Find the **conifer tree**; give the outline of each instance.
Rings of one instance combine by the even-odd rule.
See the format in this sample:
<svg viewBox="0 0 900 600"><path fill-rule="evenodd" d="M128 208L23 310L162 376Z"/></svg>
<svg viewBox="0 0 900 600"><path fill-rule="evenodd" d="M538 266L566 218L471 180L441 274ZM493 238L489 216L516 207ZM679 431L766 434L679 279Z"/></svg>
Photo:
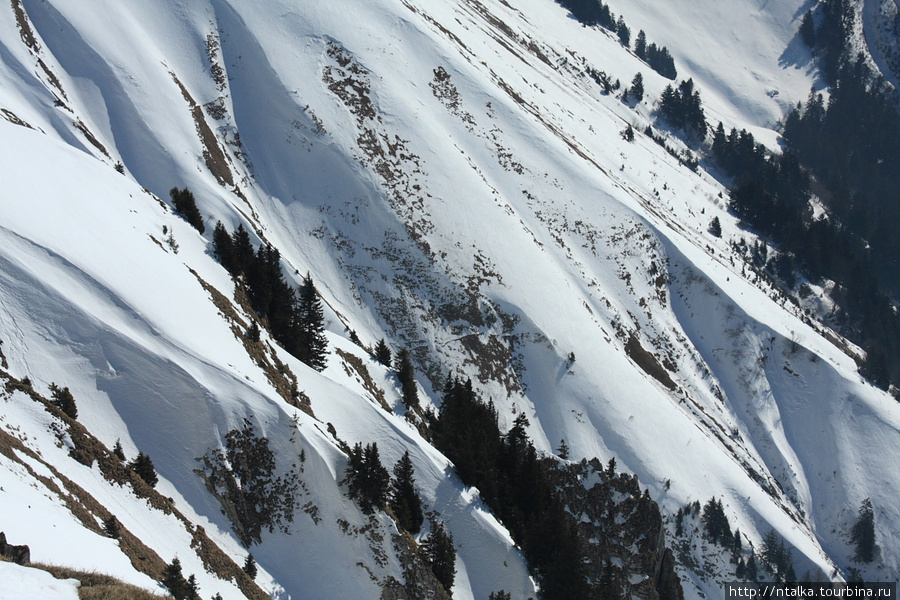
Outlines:
<svg viewBox="0 0 900 600"><path fill-rule="evenodd" d="M297 356L301 360L319 372L327 366L327 339L324 333L324 318L323 311L319 297L310 275L306 274L299 290L299 297L296 316L298 329L298 341Z"/></svg>
<svg viewBox="0 0 900 600"><path fill-rule="evenodd" d="M60 388L54 383L50 383L51 398L51 403L61 410L72 419L77 419L77 407L73 396L67 387Z"/></svg>
<svg viewBox="0 0 900 600"><path fill-rule="evenodd" d="M117 439L113 449L113 454L121 461L125 461L126 458L120 439Z"/></svg>
<svg viewBox="0 0 900 600"><path fill-rule="evenodd" d="M709 232L714 236L718 238L722 237L722 230L720 221L718 217L719 216L715 216L711 222L709 228Z"/></svg>
<svg viewBox="0 0 900 600"><path fill-rule="evenodd" d="M751 551L751 552L746 564L745 577L747 581L752 582L756 582L758 579L758 566L756 560L755 552Z"/></svg>
<svg viewBox="0 0 900 600"><path fill-rule="evenodd" d="M866 498L861 504L858 513L858 518L851 531L851 540L854 544L856 549L854 559L860 562L869 563L874 560L876 547L874 521L874 512L872 503L870 499Z"/></svg>
<svg viewBox="0 0 900 600"><path fill-rule="evenodd" d="M255 579L258 571L256 563L252 553L248 553L248 555L243 566L243 570L251 579Z"/></svg>
<svg viewBox="0 0 900 600"><path fill-rule="evenodd" d="M647 56L646 51L647 48L646 35L644 31L640 30L637 36L635 43L634 50L636 55L643 60L646 60Z"/></svg>
<svg viewBox="0 0 900 600"><path fill-rule="evenodd" d="M413 465L407 450L393 468L393 479L391 483L390 505L402 528L414 535L420 531L424 518L422 502L414 486L415 482Z"/></svg>
<svg viewBox="0 0 900 600"><path fill-rule="evenodd" d="M190 224L202 234L206 231L202 216L196 204L196 201L191 191L187 188L180 189L173 187L169 192L176 213L182 215L185 219Z"/></svg>
<svg viewBox="0 0 900 600"><path fill-rule="evenodd" d="M391 367L392 355L390 348L387 345L383 337L376 345L374 349L374 356L376 360L386 367Z"/></svg>
<svg viewBox="0 0 900 600"><path fill-rule="evenodd" d="M643 100L644 92L643 78L642 73L638 72L634 77L629 88L631 97L638 103Z"/></svg>
<svg viewBox="0 0 900 600"><path fill-rule="evenodd" d="M446 531L443 522L431 519L431 532L422 544L423 549L435 576L449 593L452 588L456 572L455 566L456 554L452 535Z"/></svg>
<svg viewBox="0 0 900 600"><path fill-rule="evenodd" d="M129 465L130 469L150 486L154 488L158 481L158 477L151 459L148 455L140 451L138 455Z"/></svg>
<svg viewBox="0 0 900 600"><path fill-rule="evenodd" d="M616 24L616 31L617 35L621 42L626 48L630 46L630 30L625 23L624 19L621 14Z"/></svg>
<svg viewBox="0 0 900 600"><path fill-rule="evenodd" d="M361 509L364 513L369 514L384 507L386 502L390 485L390 477L387 470L381 463L377 444L373 442L364 448L358 442L354 447L351 453L344 481L348 484L350 498L358 502Z"/></svg>
<svg viewBox="0 0 900 600"><path fill-rule="evenodd" d="M558 446L557 450L558 457L566 461L569 457L570 450L565 440L566 439L561 439L559 447Z"/></svg>
<svg viewBox="0 0 900 600"><path fill-rule="evenodd" d="M185 579L182 572L182 567L179 559L176 556L165 568L161 582L169 591L170 594L177 600L186 600L191 598L191 590L188 583Z"/></svg>
<svg viewBox="0 0 900 600"><path fill-rule="evenodd" d="M401 384L403 405L408 409L418 407L419 402L415 378L415 371L408 351L405 348L398 351L395 360L395 366L398 378Z"/></svg>
<svg viewBox="0 0 900 600"><path fill-rule="evenodd" d="M214 256L223 267L233 276L238 275L238 267L235 254L235 249L232 237L227 231L221 221L218 221L214 227L213 236L213 252Z"/></svg>
<svg viewBox="0 0 900 600"><path fill-rule="evenodd" d="M810 48L814 48L816 43L816 33L812 10L810 9L805 14L801 22L800 31L801 37L804 43Z"/></svg>

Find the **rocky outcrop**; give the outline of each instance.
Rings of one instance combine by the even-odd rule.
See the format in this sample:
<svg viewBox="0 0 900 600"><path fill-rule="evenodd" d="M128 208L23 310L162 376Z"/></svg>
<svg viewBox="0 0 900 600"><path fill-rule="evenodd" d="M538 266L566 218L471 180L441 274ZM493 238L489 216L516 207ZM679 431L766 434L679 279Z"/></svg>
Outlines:
<svg viewBox="0 0 900 600"><path fill-rule="evenodd" d="M659 508L646 491L642 493L636 476L615 473L614 462L605 469L596 458L590 461L565 465L557 464L550 468L551 477L569 512L575 517L582 539L586 541L585 556L589 580L597 590L612 585L620 591L623 597L648 600L684 600L680 581L674 571L674 559L671 552L666 548L663 524Z"/></svg>

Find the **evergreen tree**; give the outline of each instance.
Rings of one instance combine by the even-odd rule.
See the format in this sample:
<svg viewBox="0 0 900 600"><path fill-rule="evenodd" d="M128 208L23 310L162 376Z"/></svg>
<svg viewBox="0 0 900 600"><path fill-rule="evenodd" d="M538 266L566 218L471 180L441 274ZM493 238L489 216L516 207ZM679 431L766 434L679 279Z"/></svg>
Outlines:
<svg viewBox="0 0 900 600"><path fill-rule="evenodd" d="M255 257L253 246L248 233L241 223L232 235L232 241L234 264L234 271L231 275L238 276L245 275L252 267Z"/></svg>
<svg viewBox="0 0 900 600"><path fill-rule="evenodd" d="M647 46L646 35L644 31L640 30L637 36L635 43L634 50L636 55L643 60L646 60L647 56Z"/></svg>
<svg viewBox="0 0 900 600"><path fill-rule="evenodd" d="M395 366L398 378L401 384L403 404L408 410L418 406L419 402L415 378L415 371L408 351L405 348L398 351L395 360Z"/></svg>
<svg viewBox="0 0 900 600"><path fill-rule="evenodd" d="M490 593L488 600L512 600L510 593L503 590L498 591Z"/></svg>
<svg viewBox="0 0 900 600"><path fill-rule="evenodd" d="M77 419L77 407L73 396L67 387L60 388L54 383L50 383L51 399L51 403L62 411L72 419Z"/></svg>
<svg viewBox="0 0 900 600"><path fill-rule="evenodd" d="M758 579L758 566L756 560L755 552L751 551L751 552L746 564L746 568L745 575L747 581L752 582L756 582Z"/></svg>
<svg viewBox="0 0 900 600"><path fill-rule="evenodd" d="M158 477L151 459L149 455L139 452L138 456L127 466L145 482L153 488L158 482Z"/></svg>
<svg viewBox="0 0 900 600"><path fill-rule="evenodd" d="M374 356L376 360L386 367L391 367L392 358L392 354L383 337L376 345L374 351Z"/></svg>
<svg viewBox="0 0 900 600"><path fill-rule="evenodd" d="M805 14L802 20L800 28L800 34L803 41L809 48L814 48L816 44L816 34L814 20L812 11L810 8Z"/></svg>
<svg viewBox="0 0 900 600"><path fill-rule="evenodd" d="M252 581L256 576L258 571L256 563L252 553L248 553L247 557L243 566L243 570L248 576Z"/></svg>
<svg viewBox="0 0 900 600"><path fill-rule="evenodd" d="M344 481L348 484L350 498L358 502L362 511L368 514L384 507L386 502L390 485L390 477L387 470L381 463L377 444L373 442L364 448L358 442L354 447L351 453Z"/></svg>
<svg viewBox="0 0 900 600"><path fill-rule="evenodd" d="M126 458L120 439L118 439L114 446L113 450L113 454L121 461L125 461Z"/></svg>
<svg viewBox="0 0 900 600"><path fill-rule="evenodd" d="M858 513L858 518L851 531L851 540L856 549L854 560L866 563L874 561L876 545L875 539L874 512L872 503L870 499L866 498L861 504Z"/></svg>
<svg viewBox="0 0 900 600"><path fill-rule="evenodd" d="M626 48L630 46L630 30L625 23L624 19L621 14L616 24L616 31L617 35L621 42Z"/></svg>
<svg viewBox="0 0 900 600"><path fill-rule="evenodd" d="M444 527L444 523L431 518L431 531L422 544L423 549L435 576L449 593L452 588L456 572L455 566L456 554L452 536Z"/></svg>
<svg viewBox="0 0 900 600"><path fill-rule="evenodd" d="M709 231L714 237L721 238L722 234L722 230L720 221L717 215L711 222L709 227Z"/></svg>
<svg viewBox="0 0 900 600"><path fill-rule="evenodd" d="M231 234L230 236L221 221L218 221L214 227L213 236L213 253L218 262L233 276L237 276L239 271L235 253L234 243Z"/></svg>
<svg viewBox="0 0 900 600"><path fill-rule="evenodd" d="M326 357L328 353L327 346L327 340L324 333L324 318L323 311L319 297L309 272L304 278L299 291L299 298L297 306L298 345L297 352L298 358L317 371L323 370L327 364Z"/></svg>
<svg viewBox="0 0 900 600"><path fill-rule="evenodd" d="M199 600L199 586L193 573L188 578L186 583L187 585L187 593L186 598L189 600Z"/></svg>
<svg viewBox="0 0 900 600"><path fill-rule="evenodd" d="M206 231L202 216L196 204L195 198L192 193L188 188L180 189L173 187L169 192L176 213L182 215L185 219L190 224L202 234Z"/></svg>
<svg viewBox="0 0 900 600"><path fill-rule="evenodd" d="M557 449L557 454L562 460L567 460L569 457L570 450L565 440L566 439L561 439L559 447Z"/></svg>
<svg viewBox="0 0 900 600"><path fill-rule="evenodd" d="M187 600L191 598L191 590L188 583L185 579L182 572L182 567L179 559L176 556L165 568L161 582L169 591L175 600Z"/></svg>
<svg viewBox="0 0 900 600"><path fill-rule="evenodd" d="M115 539L119 539L121 535L121 527L119 522L114 515L110 515L109 517L103 520L103 528L108 537Z"/></svg>
<svg viewBox="0 0 900 600"><path fill-rule="evenodd" d="M638 103L642 101L644 96L644 91L643 78L642 73L638 72L635 75L631 83L630 90L630 94L633 99Z"/></svg>
<svg viewBox="0 0 900 600"><path fill-rule="evenodd" d="M393 478L391 482L390 505L398 520L398 524L404 529L414 535L420 531L424 518L422 502L415 488L414 468L407 450L393 468Z"/></svg>

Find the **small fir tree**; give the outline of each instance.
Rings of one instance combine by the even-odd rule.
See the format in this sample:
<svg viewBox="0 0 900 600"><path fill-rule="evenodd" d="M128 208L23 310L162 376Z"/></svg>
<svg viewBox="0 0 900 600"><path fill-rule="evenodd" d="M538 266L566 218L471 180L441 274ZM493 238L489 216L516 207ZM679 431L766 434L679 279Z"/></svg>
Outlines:
<svg viewBox="0 0 900 600"><path fill-rule="evenodd" d="M816 43L816 32L812 10L808 10L802 19L800 29L801 38L806 45L810 48L814 48Z"/></svg>
<svg viewBox="0 0 900 600"><path fill-rule="evenodd" d="M374 349L374 358L383 365L387 367L391 367L392 354L383 337L376 345Z"/></svg>
<svg viewBox="0 0 900 600"><path fill-rule="evenodd" d="M634 101L638 103L642 101L644 96L644 86L642 73L638 72L635 75L631 83L630 90L630 94Z"/></svg>
<svg viewBox="0 0 900 600"><path fill-rule="evenodd" d="M170 594L177 600L185 600L189 598L190 590L188 583L185 579L182 572L182 567L179 559L176 556L165 568L161 582L169 591Z"/></svg>
<svg viewBox="0 0 900 600"><path fill-rule="evenodd" d="M647 50L647 46L646 35L644 31L640 30L637 36L635 43L634 50L636 55L643 60L646 60L647 56L646 52Z"/></svg>
<svg viewBox="0 0 900 600"><path fill-rule="evenodd" d="M138 456L129 464L129 468L151 487L155 487L158 482L158 477L151 459L149 455L139 452Z"/></svg>
<svg viewBox="0 0 900 600"><path fill-rule="evenodd" d="M570 450L565 440L566 439L561 439L560 444L557 450L558 457L564 460L568 460L569 456Z"/></svg>
<svg viewBox="0 0 900 600"><path fill-rule="evenodd" d="M323 309L317 291L309 273L306 274L299 290L299 299L297 305L298 345L298 358L319 372L327 366L327 340L325 333Z"/></svg>
<svg viewBox="0 0 900 600"><path fill-rule="evenodd" d="M717 215L712 220L709 227L709 231L714 237L721 238L722 234L722 230L720 221Z"/></svg>
<svg viewBox="0 0 900 600"><path fill-rule="evenodd" d="M424 520L422 502L415 488L414 468L407 450L393 468L393 479L391 483L390 505L398 520L398 524L404 529L414 535L420 531Z"/></svg>
<svg viewBox="0 0 900 600"><path fill-rule="evenodd" d="M874 560L876 547L874 521L874 511L871 499L867 498L862 502L858 512L858 518L851 531L851 540L856 549L854 560L865 563L869 563Z"/></svg>
<svg viewBox="0 0 900 600"><path fill-rule="evenodd" d="M62 411L72 419L77 419L77 409L74 397L67 387L60 388L54 383L50 383L51 399L51 403Z"/></svg>
<svg viewBox="0 0 900 600"><path fill-rule="evenodd" d="M243 566L243 570L248 576L252 581L257 575L258 569L254 558L251 552L247 557Z"/></svg>
<svg viewBox="0 0 900 600"><path fill-rule="evenodd" d="M103 520L103 526L104 530L108 537L115 539L119 539L121 535L121 529L120 524L117 519L114 515L110 515L109 517Z"/></svg>
<svg viewBox="0 0 900 600"><path fill-rule="evenodd" d="M358 502L362 511L367 514L371 514L376 510L384 507L387 499L390 485L390 478L387 469L381 464L377 443L368 444L364 449L360 443L356 443L351 453L344 481L348 484L350 498Z"/></svg>
<svg viewBox="0 0 900 600"><path fill-rule="evenodd" d="M126 458L120 439L117 439L113 449L113 454L121 461L125 461Z"/></svg>
<svg viewBox="0 0 900 600"><path fill-rule="evenodd" d="M618 37L620 41L626 48L630 46L630 30L627 26L622 16L620 16L616 24L616 32Z"/></svg>
<svg viewBox="0 0 900 600"><path fill-rule="evenodd" d="M409 353L406 349L401 349L397 354L395 359L398 378L401 384L403 405L408 409L418 407L419 402L415 378L415 373Z"/></svg>
<svg viewBox="0 0 900 600"><path fill-rule="evenodd" d="M449 593L452 588L456 573L455 564L456 554L452 535L446 531L443 522L431 518L431 531L427 538L423 541L422 546L435 576Z"/></svg>

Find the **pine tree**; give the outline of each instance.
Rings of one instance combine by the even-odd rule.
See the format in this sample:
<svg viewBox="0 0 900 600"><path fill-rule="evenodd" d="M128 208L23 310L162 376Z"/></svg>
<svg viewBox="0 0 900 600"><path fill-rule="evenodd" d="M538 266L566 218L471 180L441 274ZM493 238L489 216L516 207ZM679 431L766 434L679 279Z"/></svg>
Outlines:
<svg viewBox="0 0 900 600"><path fill-rule="evenodd" d="M630 90L630 94L633 99L638 103L642 101L644 96L644 91L643 78L642 73L638 72L635 75L631 83Z"/></svg>
<svg viewBox="0 0 900 600"><path fill-rule="evenodd" d="M418 406L419 402L415 378L415 371L408 351L405 348L398 351L395 360L395 366L402 390L402 400L407 409L411 409Z"/></svg>
<svg viewBox="0 0 900 600"><path fill-rule="evenodd" d="M113 454L121 461L125 461L126 458L120 439L117 439L113 449Z"/></svg>
<svg viewBox="0 0 900 600"><path fill-rule="evenodd" d="M188 188L180 189L173 187L169 192L176 213L182 215L185 219L190 224L202 234L206 231L202 216L196 204L196 201L192 193Z"/></svg>
<svg viewBox="0 0 900 600"><path fill-rule="evenodd" d="M721 238L722 234L722 230L720 221L717 215L711 222L709 227L709 231L714 237Z"/></svg>
<svg viewBox="0 0 900 600"><path fill-rule="evenodd" d="M870 499L866 498L861 504L858 513L858 518L851 531L851 540L855 545L856 549L854 560L865 563L869 563L874 560L876 547L874 521L874 512L872 503Z"/></svg>
<svg viewBox="0 0 900 600"><path fill-rule="evenodd" d="M383 365L387 367L391 367L392 354L383 337L376 345L374 352L375 359Z"/></svg>
<svg viewBox="0 0 900 600"><path fill-rule="evenodd" d="M151 487L155 487L158 481L158 477L151 459L149 455L139 452L138 456L127 466Z"/></svg>
<svg viewBox="0 0 900 600"><path fill-rule="evenodd" d="M256 563L252 553L248 553L247 557L243 566L243 570L248 576L252 581L256 576L258 571Z"/></svg>
<svg viewBox="0 0 900 600"><path fill-rule="evenodd" d="M187 600L190 596L191 591L188 584L183 575L180 560L176 557L166 566L161 583L168 589L170 594L177 600Z"/></svg>
<svg viewBox="0 0 900 600"><path fill-rule="evenodd" d="M646 50L647 48L646 35L644 31L640 30L637 36L635 43L634 50L636 55L643 60L646 60L647 56Z"/></svg>
<svg viewBox="0 0 900 600"><path fill-rule="evenodd" d="M121 535L121 530L120 523L114 515L110 515L109 517L103 520L103 526L104 530L108 537L115 539L119 539Z"/></svg>
<svg viewBox="0 0 900 600"><path fill-rule="evenodd" d="M199 600L199 586L193 573L188 578L186 583L186 587L187 591L186 599L191 600Z"/></svg>
<svg viewBox="0 0 900 600"><path fill-rule="evenodd" d="M67 387L60 388L54 383L50 383L50 389L52 398L51 403L62 411L72 419L77 419L77 407L73 396Z"/></svg>
<svg viewBox="0 0 900 600"><path fill-rule="evenodd" d="M364 448L358 442L351 451L344 481L348 484L348 490L350 498L358 502L363 513L369 514L384 507L386 502L390 485L390 477L387 470L381 463L377 444L373 442Z"/></svg>
<svg viewBox="0 0 900 600"><path fill-rule="evenodd" d="M319 297L310 275L306 274L300 287L296 316L298 329L297 354L299 359L316 370L321 372L327 365L327 339L324 333L324 318L323 311Z"/></svg>
<svg viewBox="0 0 900 600"><path fill-rule="evenodd" d="M236 258L233 238L228 233L221 221L218 221L213 232L213 252L214 256L223 267L233 276L238 276L239 269Z"/></svg>
<svg viewBox="0 0 900 600"><path fill-rule="evenodd" d="M630 30L627 26L622 16L620 16L616 24L616 31L617 35L621 42L626 48L630 46Z"/></svg>
<svg viewBox="0 0 900 600"><path fill-rule="evenodd" d="M559 447L557 449L557 454L560 458L564 460L568 460L570 452L570 450L565 440L566 439L561 439Z"/></svg>
<svg viewBox="0 0 900 600"><path fill-rule="evenodd" d="M751 551L751 552L746 564L746 568L745 575L746 580L750 582L756 582L758 579L758 568L756 560L755 552Z"/></svg>
<svg viewBox="0 0 900 600"><path fill-rule="evenodd" d="M456 572L455 566L456 554L452 536L444 527L444 523L431 518L431 532L422 544L423 549L435 576L449 593L452 588Z"/></svg>
<svg viewBox="0 0 900 600"><path fill-rule="evenodd" d="M800 34L803 41L809 48L814 48L816 43L816 33L812 10L808 10L802 20L800 28Z"/></svg>
<svg viewBox="0 0 900 600"><path fill-rule="evenodd" d="M398 520L398 524L404 529L414 535L419 532L424 521L424 517L421 499L415 489L414 468L407 450L393 468L393 479L391 483L390 505Z"/></svg>
<svg viewBox="0 0 900 600"><path fill-rule="evenodd" d="M487 600L512 600L510 593L503 590L495 592L491 592Z"/></svg>

